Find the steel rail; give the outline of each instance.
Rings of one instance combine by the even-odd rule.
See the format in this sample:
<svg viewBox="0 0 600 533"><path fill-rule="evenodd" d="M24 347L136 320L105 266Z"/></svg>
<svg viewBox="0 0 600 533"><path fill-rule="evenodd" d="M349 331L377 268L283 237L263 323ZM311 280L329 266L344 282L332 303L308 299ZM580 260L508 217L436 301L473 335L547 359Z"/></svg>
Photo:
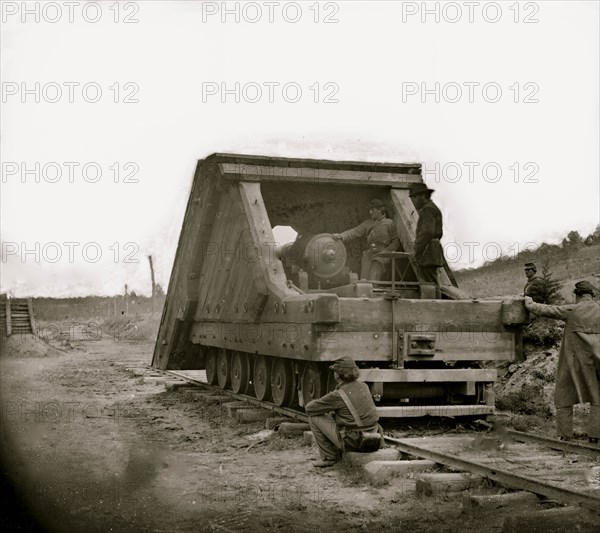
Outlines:
<svg viewBox="0 0 600 533"><path fill-rule="evenodd" d="M507 434L511 436L515 440L521 442L531 442L545 445L551 449L582 454L595 458L600 457L600 448L578 443L574 443L569 441L563 441L548 437L539 436L514 430L506 430Z"/></svg>
<svg viewBox="0 0 600 533"><path fill-rule="evenodd" d="M290 408L277 406L271 403L253 398L253 397L241 394L209 384L205 382L190 377L185 374L170 370L171 371L159 371L166 373L171 374L194 384L202 387L207 390L226 394L228 396L262 408L267 409L304 422L308 422L308 416L304 413Z"/></svg>
<svg viewBox="0 0 600 533"><path fill-rule="evenodd" d="M568 489L552 484L540 481L536 479L463 459L453 455L431 450L407 443L395 438L385 437L386 441L393 444L402 451L441 464L473 473L489 479L511 488L525 490L550 498L565 502L583 506L597 512L600 507L600 496L594 496Z"/></svg>
<svg viewBox="0 0 600 533"><path fill-rule="evenodd" d="M570 441L564 441L549 437L540 436L515 430L503 429L504 432L512 437L516 442L531 442L544 445L551 449L561 451L578 453L595 458L600 457L600 448ZM477 420L478 424L488 429L494 429L493 425L483 420Z"/></svg>

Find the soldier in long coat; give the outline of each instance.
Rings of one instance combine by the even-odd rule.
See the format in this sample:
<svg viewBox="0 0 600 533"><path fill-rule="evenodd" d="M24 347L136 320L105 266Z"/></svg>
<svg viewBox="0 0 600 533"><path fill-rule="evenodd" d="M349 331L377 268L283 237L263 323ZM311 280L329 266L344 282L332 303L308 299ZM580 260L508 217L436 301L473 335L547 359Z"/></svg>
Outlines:
<svg viewBox="0 0 600 533"><path fill-rule="evenodd" d="M419 267L424 280L439 284L437 269L444 266L443 250L440 241L443 235L443 224L441 211L430 198L434 190L429 188L423 183L418 183L413 186L410 193L410 197L419 214L419 218L417 223L414 247L414 258Z"/></svg>
<svg viewBox="0 0 600 533"><path fill-rule="evenodd" d="M361 266L361 279L377 281L382 280L387 266L390 262L389 258L377 257L379 253L385 251L396 251L399 247L399 242L394 221L387 217L385 205L380 199L374 199L369 202L369 212L370 218L354 228L345 231L339 234L333 233L333 238L347 242L357 238L366 237L367 243L367 249L363 251Z"/></svg>
<svg viewBox="0 0 600 533"><path fill-rule="evenodd" d="M558 306L535 303L529 296L524 299L527 310L541 316L562 320L566 322L560 349L556 380L555 399L558 436L565 441L573 436L573 404L590 402L590 413L588 423L588 435L590 442L597 443L600 436L600 305L592 299L597 290L587 280L576 283L574 292L577 303Z"/></svg>

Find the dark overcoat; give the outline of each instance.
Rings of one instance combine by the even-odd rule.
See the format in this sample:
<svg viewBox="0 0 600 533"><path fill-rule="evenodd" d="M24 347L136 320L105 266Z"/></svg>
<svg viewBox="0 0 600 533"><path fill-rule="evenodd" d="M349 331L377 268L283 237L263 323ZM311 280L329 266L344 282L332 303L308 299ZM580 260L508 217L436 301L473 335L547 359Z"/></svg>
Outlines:
<svg viewBox="0 0 600 533"><path fill-rule="evenodd" d="M588 297L575 304L557 306L534 303L526 303L527 309L535 314L565 321L565 329L560 349L556 380L555 403L557 407L567 407L579 403L589 402L593 405L600 405L600 305Z"/></svg>

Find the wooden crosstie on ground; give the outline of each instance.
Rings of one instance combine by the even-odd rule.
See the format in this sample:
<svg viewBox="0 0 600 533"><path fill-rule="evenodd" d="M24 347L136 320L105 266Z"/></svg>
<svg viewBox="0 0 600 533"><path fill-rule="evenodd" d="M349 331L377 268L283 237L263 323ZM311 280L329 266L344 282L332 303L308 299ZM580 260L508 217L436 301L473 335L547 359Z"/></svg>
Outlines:
<svg viewBox="0 0 600 533"><path fill-rule="evenodd" d="M0 295L0 326L2 337L18 334L33 334L35 330L34 316L32 303L32 299L21 299L9 298L5 295Z"/></svg>

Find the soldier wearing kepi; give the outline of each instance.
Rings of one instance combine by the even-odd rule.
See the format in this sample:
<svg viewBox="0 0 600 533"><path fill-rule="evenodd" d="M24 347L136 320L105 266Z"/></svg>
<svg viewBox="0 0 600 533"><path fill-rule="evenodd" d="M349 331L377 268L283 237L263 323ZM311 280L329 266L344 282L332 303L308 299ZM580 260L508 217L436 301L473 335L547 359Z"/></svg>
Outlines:
<svg viewBox="0 0 600 533"><path fill-rule="evenodd" d="M529 297L524 298L527 310L541 316L562 320L566 322L560 349L556 380L555 395L556 414L558 435L563 441L573 437L573 404L590 402L590 411L588 423L588 436L591 443L597 444L600 437L600 305L592 299L597 290L592 284L586 281L576 283L574 292L576 299L576 304L556 306L536 303Z"/></svg>
<svg viewBox="0 0 600 533"><path fill-rule="evenodd" d="M536 303L543 303L545 288L545 282L543 278L537 274L537 269L535 263L530 262L525 264L525 274L527 278L527 282L524 287L524 295L532 298Z"/></svg>
<svg viewBox="0 0 600 533"><path fill-rule="evenodd" d="M417 224L414 248L414 257L417 264L425 281L438 283L438 268L444 266L443 250L440 241L443 234L443 224L441 211L430 198L434 190L429 188L423 183L417 183L411 188L410 197L418 212L419 216Z"/></svg>
<svg viewBox="0 0 600 533"><path fill-rule="evenodd" d="M362 382L358 382L359 370L354 360L350 356L339 359L330 367L338 384L333 392L308 403L305 407L311 429L320 452L321 460L313 465L318 468L332 466L339 461L344 451L356 451L367 452L376 451L382 443L381 429L378 423L379 417L368 386Z"/></svg>
<svg viewBox="0 0 600 533"><path fill-rule="evenodd" d="M396 251L399 247L399 242L394 221L387 217L387 211L384 203L378 199L374 199L369 202L369 214L370 218L354 228L350 229L339 234L333 233L332 237L343 242L366 236L368 249L362 253L361 272L361 279L377 281L382 280L387 266L390 262L389 258L378 257L377 253L387 251Z"/></svg>

